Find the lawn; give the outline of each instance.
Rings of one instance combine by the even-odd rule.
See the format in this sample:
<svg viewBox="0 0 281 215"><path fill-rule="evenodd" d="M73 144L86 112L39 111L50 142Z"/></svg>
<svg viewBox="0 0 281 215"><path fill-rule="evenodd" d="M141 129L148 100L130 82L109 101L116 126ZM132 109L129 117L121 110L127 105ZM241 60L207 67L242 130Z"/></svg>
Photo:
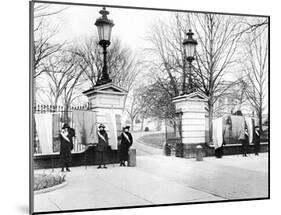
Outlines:
<svg viewBox="0 0 281 215"><path fill-rule="evenodd" d="M149 134L141 137L140 140L147 145L157 148L163 149L163 145L165 141L165 133L158 133L156 134Z"/></svg>

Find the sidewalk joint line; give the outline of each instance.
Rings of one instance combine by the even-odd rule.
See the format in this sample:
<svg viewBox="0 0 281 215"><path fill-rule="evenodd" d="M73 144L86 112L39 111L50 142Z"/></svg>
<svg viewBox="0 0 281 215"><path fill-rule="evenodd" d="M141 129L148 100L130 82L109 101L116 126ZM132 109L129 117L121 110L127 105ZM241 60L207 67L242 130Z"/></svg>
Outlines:
<svg viewBox="0 0 281 215"><path fill-rule="evenodd" d="M49 197L46 198L60 210L63 210Z"/></svg>

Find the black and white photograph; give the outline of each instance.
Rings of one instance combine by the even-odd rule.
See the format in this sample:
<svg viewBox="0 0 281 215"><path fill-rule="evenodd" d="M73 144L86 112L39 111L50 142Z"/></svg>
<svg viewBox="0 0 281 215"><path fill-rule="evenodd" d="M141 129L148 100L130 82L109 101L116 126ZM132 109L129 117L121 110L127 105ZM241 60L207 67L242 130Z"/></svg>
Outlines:
<svg viewBox="0 0 281 215"><path fill-rule="evenodd" d="M270 17L266 15L229 13L221 13L214 11L192 11L181 9L155 8L135 7L123 5L84 4L80 3L30 1L30 136L30 210L32 214L177 205L270 199L269 165L270 161L270 137L269 79Z"/></svg>

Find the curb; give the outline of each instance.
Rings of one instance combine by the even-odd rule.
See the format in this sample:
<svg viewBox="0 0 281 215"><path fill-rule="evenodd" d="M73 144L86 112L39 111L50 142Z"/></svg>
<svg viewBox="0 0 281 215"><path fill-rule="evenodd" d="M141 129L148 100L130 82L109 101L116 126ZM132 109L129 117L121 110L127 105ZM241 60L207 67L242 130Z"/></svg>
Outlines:
<svg viewBox="0 0 281 215"><path fill-rule="evenodd" d="M34 195L42 194L48 192L54 191L61 188L65 187L68 183L67 181L66 181L62 183L54 186L38 190L34 191Z"/></svg>

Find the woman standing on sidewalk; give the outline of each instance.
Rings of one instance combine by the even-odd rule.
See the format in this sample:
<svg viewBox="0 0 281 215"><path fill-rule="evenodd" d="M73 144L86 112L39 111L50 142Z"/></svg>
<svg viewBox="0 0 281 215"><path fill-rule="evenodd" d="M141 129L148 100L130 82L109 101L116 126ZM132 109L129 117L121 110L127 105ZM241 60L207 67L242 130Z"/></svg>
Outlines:
<svg viewBox="0 0 281 215"><path fill-rule="evenodd" d="M59 135L60 141L60 158L62 165L62 173L64 170L65 167L66 169L66 171L70 172L69 165L71 161L71 151L73 148L73 143L72 139L74 135L71 129L68 124L64 124L62 128L62 130L60 136Z"/></svg>
<svg viewBox="0 0 281 215"><path fill-rule="evenodd" d="M129 157L128 152L130 147L133 143L133 138L130 132L129 131L130 126L127 126L123 128L123 131L120 136L120 140L119 150L120 166L126 166L125 163L126 160L128 162Z"/></svg>
<svg viewBox="0 0 281 215"><path fill-rule="evenodd" d="M108 150L109 145L108 144L108 135L106 131L105 130L105 126L102 124L99 125L99 130L97 134L98 134L98 140L97 149L98 161L99 165L98 168L102 168L102 164L103 166L103 168L107 168L106 165L106 154Z"/></svg>
<svg viewBox="0 0 281 215"><path fill-rule="evenodd" d="M247 157L248 155L247 156L248 151L249 141L249 135L248 130L249 129L245 128L245 133L244 137L245 137L242 141L242 155L243 157Z"/></svg>
<svg viewBox="0 0 281 215"><path fill-rule="evenodd" d="M254 131L253 139L254 145L254 151L255 155L259 155L260 149L260 133L259 126L255 126Z"/></svg>

